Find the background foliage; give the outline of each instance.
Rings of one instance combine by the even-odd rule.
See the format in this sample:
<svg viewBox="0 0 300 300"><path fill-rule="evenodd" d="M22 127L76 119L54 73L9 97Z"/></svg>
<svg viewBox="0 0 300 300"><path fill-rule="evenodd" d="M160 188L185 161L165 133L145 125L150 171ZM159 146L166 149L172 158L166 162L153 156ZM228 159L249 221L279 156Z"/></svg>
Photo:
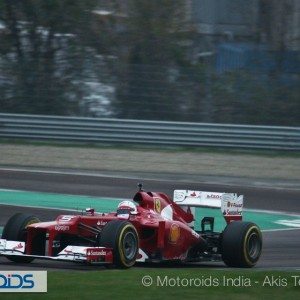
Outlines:
<svg viewBox="0 0 300 300"><path fill-rule="evenodd" d="M98 1L88 0L13 0L0 0L0 21L4 28L0 32L0 112L109 117L162 120L275 125L289 125L300 126L299 74L286 72L281 55L276 60L277 67L271 70L247 68L222 72L217 71L215 58L194 61L191 57L195 37L192 31L186 31L185 0L128 0L127 15L109 14L105 12L95 13L99 6ZM270 51L281 53L285 53L284 42L272 31L270 35ZM120 1L109 1L109 7L117 11ZM270 27L268 21L272 16L265 15L265 23ZM277 6L272 11L278 11Z"/></svg>

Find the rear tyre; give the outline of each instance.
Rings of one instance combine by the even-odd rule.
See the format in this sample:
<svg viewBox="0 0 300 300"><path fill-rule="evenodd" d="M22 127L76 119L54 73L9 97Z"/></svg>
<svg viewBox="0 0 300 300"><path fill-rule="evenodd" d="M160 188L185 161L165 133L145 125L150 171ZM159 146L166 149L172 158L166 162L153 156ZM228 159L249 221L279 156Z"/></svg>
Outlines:
<svg viewBox="0 0 300 300"><path fill-rule="evenodd" d="M10 218L6 224L3 230L2 237L4 239L16 241L21 241L26 242L27 238L27 226L31 224L40 222L40 220L35 216L27 214L19 213L17 213ZM7 256L8 259L14 262L23 263L29 263L33 261L34 259L29 257L15 256Z"/></svg>
<svg viewBox="0 0 300 300"><path fill-rule="evenodd" d="M254 266L257 262L261 254L262 248L262 236L261 232L259 228L256 224L248 222L234 221L227 225L222 235L222 258L226 265L230 267L236 267L249 268Z"/></svg>
<svg viewBox="0 0 300 300"><path fill-rule="evenodd" d="M117 220L113 220L106 224L103 228L100 239L100 246L111 248L113 249L113 254L114 264L119 267L123 268L127 268L131 267L135 264L138 253L139 248L138 241L138 234L135 228L131 223L127 221Z"/></svg>

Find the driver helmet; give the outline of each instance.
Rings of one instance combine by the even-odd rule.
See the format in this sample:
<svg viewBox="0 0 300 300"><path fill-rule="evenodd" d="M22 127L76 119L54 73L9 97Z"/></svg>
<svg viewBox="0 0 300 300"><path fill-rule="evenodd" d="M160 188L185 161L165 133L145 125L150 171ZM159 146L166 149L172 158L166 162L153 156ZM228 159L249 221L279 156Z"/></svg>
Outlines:
<svg viewBox="0 0 300 300"><path fill-rule="evenodd" d="M137 206L131 201L125 200L127 201L123 201L118 205L117 212L118 215L122 214L137 214Z"/></svg>

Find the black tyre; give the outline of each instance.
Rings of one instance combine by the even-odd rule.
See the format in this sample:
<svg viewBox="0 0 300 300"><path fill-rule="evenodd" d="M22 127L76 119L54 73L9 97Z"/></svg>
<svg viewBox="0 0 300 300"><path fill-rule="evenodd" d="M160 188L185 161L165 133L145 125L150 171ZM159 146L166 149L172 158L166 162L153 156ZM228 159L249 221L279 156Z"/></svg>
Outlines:
<svg viewBox="0 0 300 300"><path fill-rule="evenodd" d="M25 242L27 238L27 232L26 227L31 224L40 222L40 220L35 216L27 214L19 213L17 213L10 218L3 229L2 236L3 239L18 241L23 241ZM34 259L29 257L15 256L7 256L8 259L15 262L22 263L30 263Z"/></svg>
<svg viewBox="0 0 300 300"><path fill-rule="evenodd" d="M135 264L139 248L138 238L138 234L135 228L131 223L127 221L117 220L113 220L106 224L103 228L100 239L100 246L111 248L113 249L114 264L119 267L124 268L129 268Z"/></svg>
<svg viewBox="0 0 300 300"><path fill-rule="evenodd" d="M261 254L262 248L262 235L260 230L258 226L254 223L238 221L234 221L227 225L222 235L222 258L226 265L230 267L241 267L246 268L253 267L257 262Z"/></svg>

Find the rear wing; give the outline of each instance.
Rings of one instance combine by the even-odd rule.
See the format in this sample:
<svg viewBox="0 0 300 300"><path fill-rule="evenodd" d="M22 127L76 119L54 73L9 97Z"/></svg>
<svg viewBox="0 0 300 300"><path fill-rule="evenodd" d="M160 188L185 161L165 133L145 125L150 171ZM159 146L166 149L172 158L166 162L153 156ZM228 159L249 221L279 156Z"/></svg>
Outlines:
<svg viewBox="0 0 300 300"><path fill-rule="evenodd" d="M227 223L229 223L234 220L242 220L243 200L243 195L238 196L237 194L231 193L203 192L205 191L180 190L175 190L174 193L173 201L184 209L190 209L190 207L201 207L216 208L220 208L223 215Z"/></svg>

